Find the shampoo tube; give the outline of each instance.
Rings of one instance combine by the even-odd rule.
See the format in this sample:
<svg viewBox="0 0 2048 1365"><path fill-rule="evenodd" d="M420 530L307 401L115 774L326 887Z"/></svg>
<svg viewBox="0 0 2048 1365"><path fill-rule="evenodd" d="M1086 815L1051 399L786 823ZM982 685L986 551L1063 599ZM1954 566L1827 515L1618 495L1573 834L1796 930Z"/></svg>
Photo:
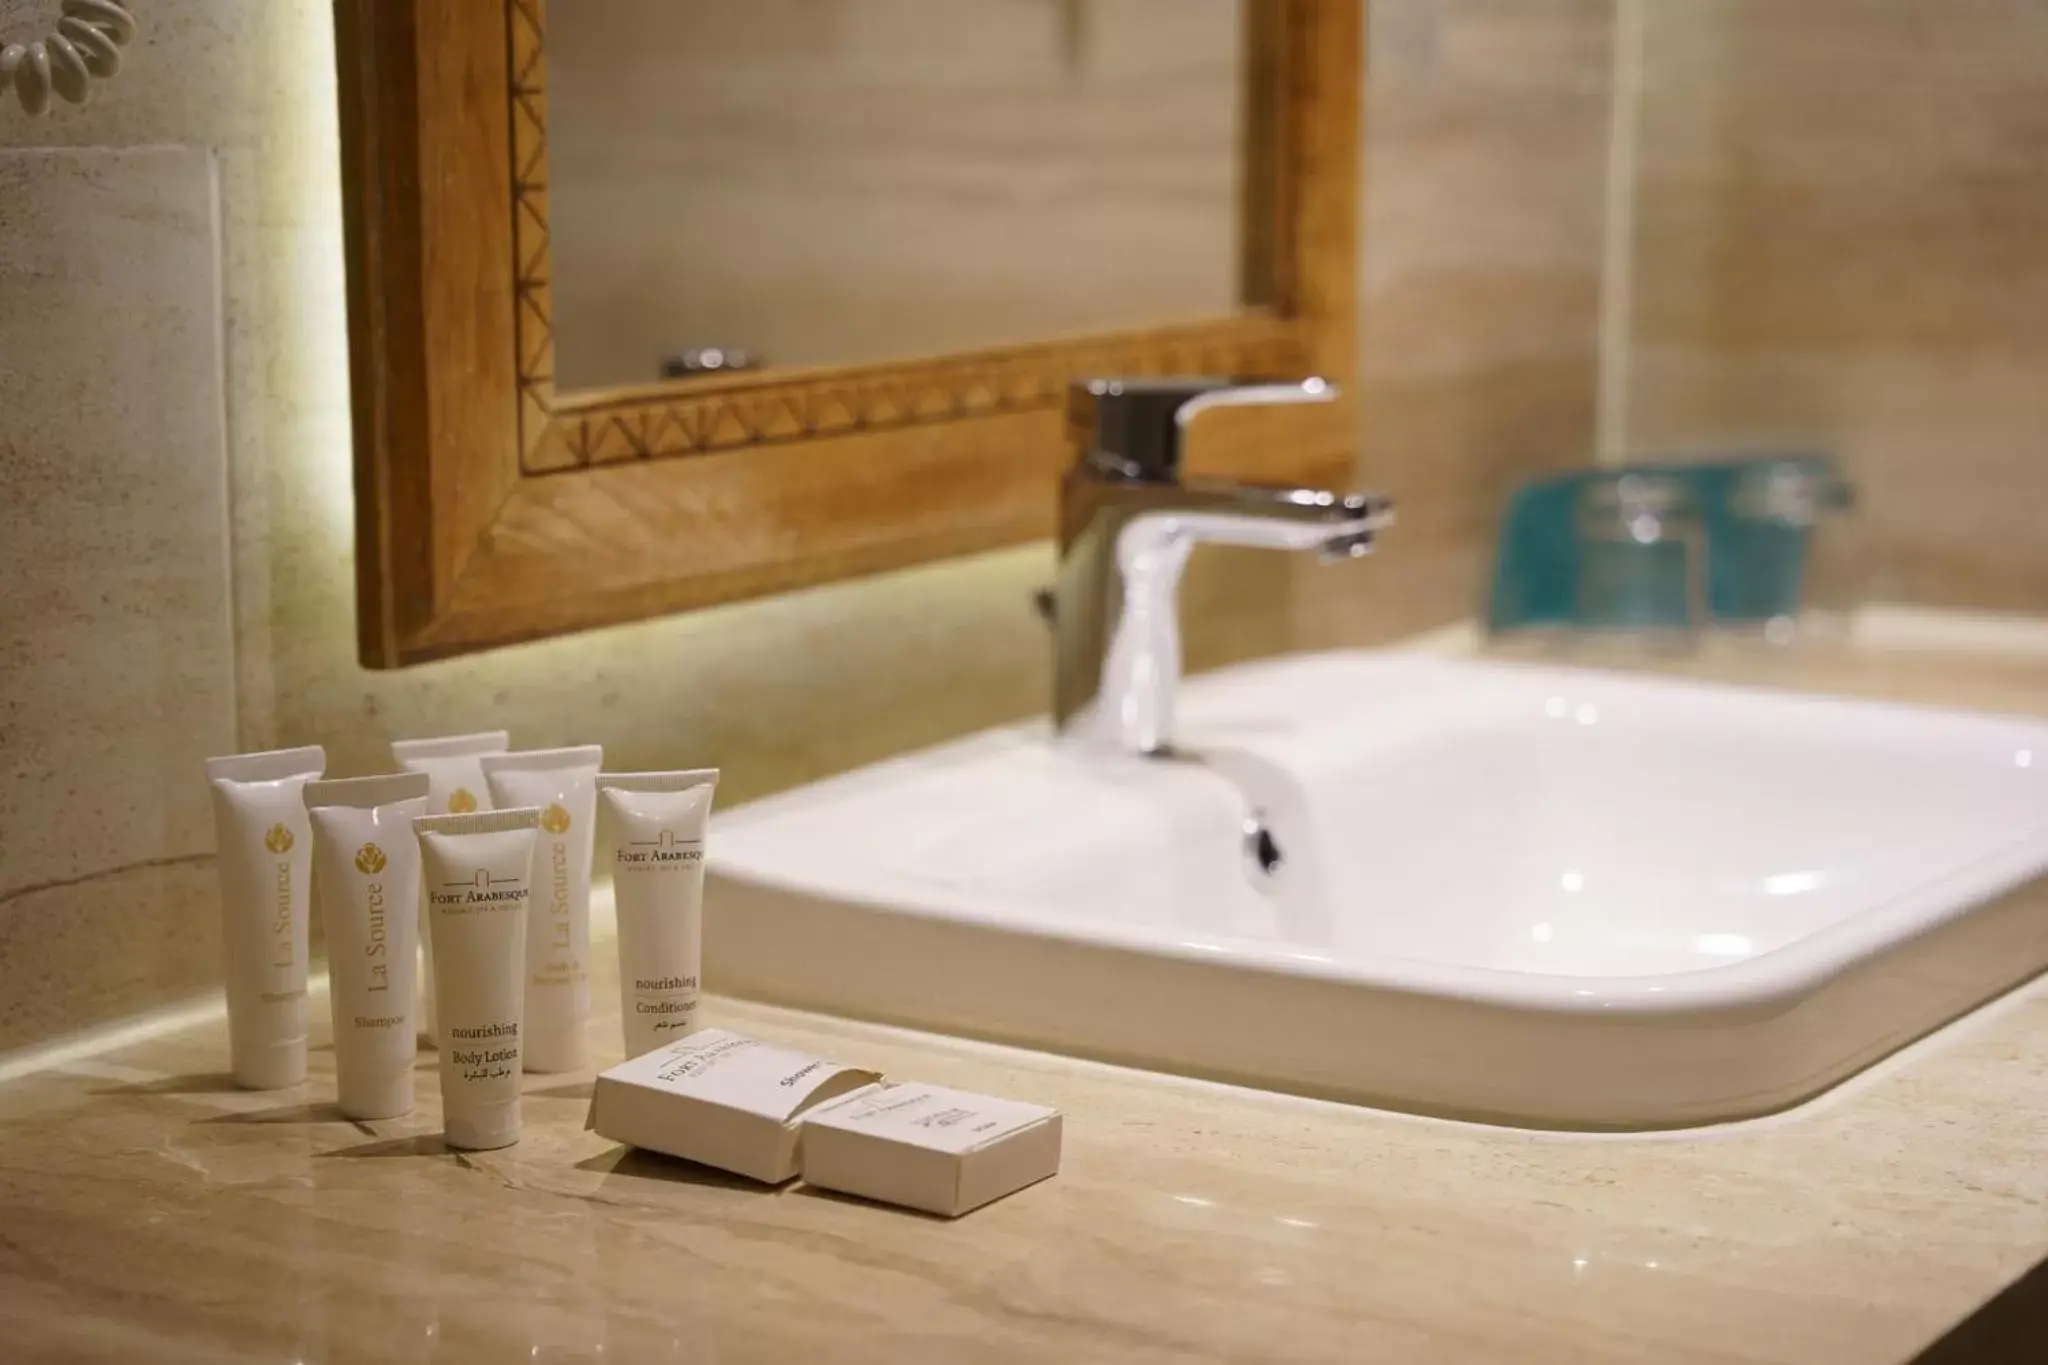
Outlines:
<svg viewBox="0 0 2048 1365"><path fill-rule="evenodd" d="M439 1067L446 1143L451 1147L482 1150L516 1143L521 1127L520 1086L525 945L538 808L416 818L431 933L436 941L434 960L442 1037Z"/></svg>
<svg viewBox="0 0 2048 1365"><path fill-rule="evenodd" d="M235 1084L252 1089L277 1089L300 1084L307 1073L306 1009L309 877L313 835L302 799L304 785L324 772L325 753L318 745L206 760L204 771L212 789L223 916L223 937L232 1073Z"/></svg>
<svg viewBox="0 0 2048 1365"><path fill-rule="evenodd" d="M596 780L613 851L622 1020L627 1058L637 1056L696 1030L699 1007L705 835L718 775L717 769L605 775Z"/></svg>
<svg viewBox="0 0 2048 1365"><path fill-rule="evenodd" d="M484 755L480 761L495 803L500 807L533 806L541 809L534 861L534 897L527 919L524 1066L533 1072L571 1072L587 1065L587 1022L589 1015L589 890L593 848L596 779L604 755L600 746L581 747Z"/></svg>
<svg viewBox="0 0 2048 1365"><path fill-rule="evenodd" d="M479 760L481 754L505 752L511 739L505 730L444 737L392 741L391 750L394 762L404 771L423 773L429 778L427 814L465 813L492 808ZM418 933L423 963L418 1004L419 1036L432 1046L436 1032L431 938L422 901Z"/></svg>
<svg viewBox="0 0 2048 1365"><path fill-rule="evenodd" d="M410 1113L414 1102L414 1008L420 876L418 849L412 819L426 814L429 780L423 773L309 782L303 793L316 838L315 859L330 968L330 1000L339 1107L349 1119L384 1119Z"/></svg>

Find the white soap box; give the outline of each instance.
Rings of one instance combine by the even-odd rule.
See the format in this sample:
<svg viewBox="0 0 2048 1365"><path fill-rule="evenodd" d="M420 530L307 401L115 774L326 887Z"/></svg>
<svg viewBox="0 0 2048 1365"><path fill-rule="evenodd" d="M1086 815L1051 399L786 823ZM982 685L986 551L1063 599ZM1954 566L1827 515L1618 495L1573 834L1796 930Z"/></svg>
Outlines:
<svg viewBox="0 0 2048 1365"><path fill-rule="evenodd" d="M807 1110L879 1081L878 1074L773 1045L725 1030L705 1029L607 1070L596 1078L587 1126L611 1140L697 1162L771 1184L783 1183L799 1173L799 1119Z"/></svg>
<svg viewBox="0 0 2048 1365"><path fill-rule="evenodd" d="M809 1185L954 1218L1057 1173L1063 1132L1059 1112L1039 1106L919 1083L873 1084L809 1111L802 1122L801 1172Z"/></svg>

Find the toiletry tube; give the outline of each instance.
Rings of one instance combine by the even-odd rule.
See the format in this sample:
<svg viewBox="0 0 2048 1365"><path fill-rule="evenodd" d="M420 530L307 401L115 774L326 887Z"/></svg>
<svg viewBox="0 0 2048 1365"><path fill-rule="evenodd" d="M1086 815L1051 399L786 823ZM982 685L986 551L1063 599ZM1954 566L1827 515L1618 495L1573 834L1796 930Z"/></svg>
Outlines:
<svg viewBox="0 0 2048 1365"><path fill-rule="evenodd" d="M303 792L315 836L314 870L318 880L330 973L330 998L339 1108L351 1120L385 1119L409 1113L414 1105L415 1014L420 872L412 819L426 814L429 781L424 773L308 782Z"/></svg>
<svg viewBox="0 0 2048 1365"><path fill-rule="evenodd" d="M492 808L479 760L481 754L507 751L511 742L507 731L501 730L453 736L392 741L392 759L403 771L424 773L429 777L428 815L457 814ZM418 1013L419 1037L431 1046L436 1042L436 1015L433 990L432 944L423 900L418 934L422 959Z"/></svg>
<svg viewBox="0 0 2048 1365"><path fill-rule="evenodd" d="M596 781L613 855L622 1020L626 1057L637 1056L696 1030L699 1007L705 835L719 770L715 769L601 775Z"/></svg>
<svg viewBox="0 0 2048 1365"><path fill-rule="evenodd" d="M305 1079L309 877L313 835L301 795L305 784L324 772L325 754L317 745L206 760L204 770L212 791L223 916L223 939L232 1075L235 1083L249 1089L276 1089L297 1085Z"/></svg>
<svg viewBox="0 0 2048 1365"><path fill-rule="evenodd" d="M451 1147L483 1151L517 1142L521 1127L520 1090L526 931L535 840L541 811L532 807L415 819L432 938L442 1040L439 1063L445 1142Z"/></svg>
<svg viewBox="0 0 2048 1365"><path fill-rule="evenodd" d="M526 1069L537 1073L572 1071L588 1065L587 1022L589 1015L589 891L593 850L596 778L604 760L601 746L580 747L484 755L480 761L496 806L535 806L541 809L534 861L534 897L528 913L523 1059Z"/></svg>
<svg viewBox="0 0 2048 1365"><path fill-rule="evenodd" d="M506 752L510 742L507 730L444 737L393 741L390 746L393 759L403 771L423 773L429 778L428 815L460 814L493 808L480 762L481 755Z"/></svg>

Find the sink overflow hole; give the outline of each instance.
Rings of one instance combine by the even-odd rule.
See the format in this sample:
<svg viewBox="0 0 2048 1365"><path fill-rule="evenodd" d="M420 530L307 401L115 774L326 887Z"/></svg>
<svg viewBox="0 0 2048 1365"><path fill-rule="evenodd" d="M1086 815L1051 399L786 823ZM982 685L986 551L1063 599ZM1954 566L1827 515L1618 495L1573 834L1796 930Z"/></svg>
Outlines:
<svg viewBox="0 0 2048 1365"><path fill-rule="evenodd" d="M1284 860L1280 847L1265 823L1262 812L1254 812L1244 825L1244 837L1246 854L1250 862L1266 877L1276 873Z"/></svg>

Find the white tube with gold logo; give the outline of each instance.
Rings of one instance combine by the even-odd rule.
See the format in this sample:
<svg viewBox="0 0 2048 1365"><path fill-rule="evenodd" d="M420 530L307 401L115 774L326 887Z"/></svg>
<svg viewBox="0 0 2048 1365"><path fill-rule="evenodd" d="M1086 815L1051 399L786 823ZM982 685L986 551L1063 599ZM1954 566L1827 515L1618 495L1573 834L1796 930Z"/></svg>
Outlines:
<svg viewBox="0 0 2048 1365"><path fill-rule="evenodd" d="M541 811L531 807L415 819L434 954L442 1042L439 1063L445 1141L450 1147L483 1150L510 1145L519 1139L526 938L535 837Z"/></svg>
<svg viewBox="0 0 2048 1365"><path fill-rule="evenodd" d="M325 754L317 745L206 760L204 771L212 791L223 915L223 942L232 1074L235 1084L252 1089L278 1089L300 1084L307 1073L306 1007L309 881L312 835L302 796L304 785L324 772Z"/></svg>
<svg viewBox="0 0 2048 1365"><path fill-rule="evenodd" d="M626 1056L635 1057L688 1034L697 1028L700 988L705 836L719 770L715 769L600 775L597 784L613 856L622 1019Z"/></svg>
<svg viewBox="0 0 2048 1365"><path fill-rule="evenodd" d="M505 752L511 744L508 731L499 730L452 736L393 741L390 746L394 762L405 772L425 773L429 778L428 815L457 814L492 809L479 759L482 754ZM430 1045L435 1044L436 1016L433 990L432 943L422 902L418 934L423 964L419 974L418 1021L419 1036Z"/></svg>
<svg viewBox="0 0 2048 1365"><path fill-rule="evenodd" d="M393 759L404 771L423 773L429 778L428 811L430 815L468 813L492 808L480 760L483 755L506 752L511 742L508 731L501 730L463 735L393 741L390 746Z"/></svg>
<svg viewBox="0 0 2048 1365"><path fill-rule="evenodd" d="M330 975L330 998L339 1108L348 1119L390 1119L410 1112L414 1103L414 1063L417 1047L414 1020L421 873L412 820L427 813L429 779L422 773L308 782L303 793L315 835L314 871L318 880Z"/></svg>
<svg viewBox="0 0 2048 1365"><path fill-rule="evenodd" d="M485 755L480 761L496 805L541 808L534 863L534 896L527 923L526 1029L523 1040L525 1069L545 1073L574 1071L588 1065L587 1026L589 1015L589 895L593 850L596 779L604 758L599 745Z"/></svg>

